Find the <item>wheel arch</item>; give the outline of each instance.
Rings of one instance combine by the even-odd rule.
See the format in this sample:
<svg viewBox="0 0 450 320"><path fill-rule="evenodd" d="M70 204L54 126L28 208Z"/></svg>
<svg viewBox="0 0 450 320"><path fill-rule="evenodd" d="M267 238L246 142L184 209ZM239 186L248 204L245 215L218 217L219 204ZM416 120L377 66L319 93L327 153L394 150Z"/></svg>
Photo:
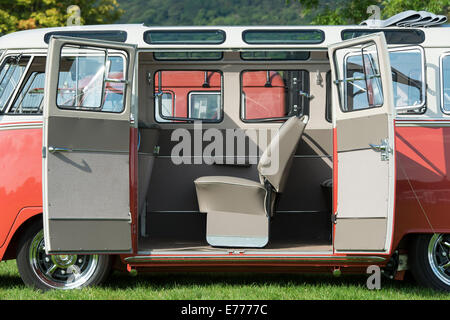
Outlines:
<svg viewBox="0 0 450 320"><path fill-rule="evenodd" d="M12 227L5 244L6 249L1 257L0 255L0 261L4 261L9 260L16 259L18 247L22 234L32 225L40 220L42 221L43 214L42 212L42 208L39 210L34 209L28 210L25 209L21 210L16 219Z"/></svg>

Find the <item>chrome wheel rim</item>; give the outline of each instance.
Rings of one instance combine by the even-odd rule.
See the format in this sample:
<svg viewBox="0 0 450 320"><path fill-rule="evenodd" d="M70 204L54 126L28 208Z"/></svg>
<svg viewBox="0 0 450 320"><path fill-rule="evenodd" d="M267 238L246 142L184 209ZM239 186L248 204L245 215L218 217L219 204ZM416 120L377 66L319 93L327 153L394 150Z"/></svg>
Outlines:
<svg viewBox="0 0 450 320"><path fill-rule="evenodd" d="M59 289L73 289L82 287L93 275L98 265L98 255L47 255L45 251L44 236L42 229L40 232L36 234L31 243L29 254L29 262L35 275L50 288Z"/></svg>
<svg viewBox="0 0 450 320"><path fill-rule="evenodd" d="M445 284L450 285L450 235L444 234L434 234L429 243L428 250L428 259L432 270L435 275Z"/></svg>

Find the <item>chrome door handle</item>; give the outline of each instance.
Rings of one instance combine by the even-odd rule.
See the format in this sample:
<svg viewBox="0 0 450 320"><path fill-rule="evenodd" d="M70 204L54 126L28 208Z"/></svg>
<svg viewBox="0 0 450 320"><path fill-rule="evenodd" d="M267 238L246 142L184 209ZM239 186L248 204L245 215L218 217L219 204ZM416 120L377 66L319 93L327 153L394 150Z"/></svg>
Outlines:
<svg viewBox="0 0 450 320"><path fill-rule="evenodd" d="M383 139L380 145L370 144L369 145L371 149L377 152L380 152L381 154L381 160L384 161L388 161L390 156L393 152L393 149L389 146L389 142L388 139Z"/></svg>
<svg viewBox="0 0 450 320"><path fill-rule="evenodd" d="M73 150L68 148L58 147L49 146L48 149L48 150L50 153L65 152L72 152Z"/></svg>
<svg viewBox="0 0 450 320"><path fill-rule="evenodd" d="M385 152L387 150L387 146L385 145L378 145L370 144L368 145L372 148L371 149L377 152Z"/></svg>

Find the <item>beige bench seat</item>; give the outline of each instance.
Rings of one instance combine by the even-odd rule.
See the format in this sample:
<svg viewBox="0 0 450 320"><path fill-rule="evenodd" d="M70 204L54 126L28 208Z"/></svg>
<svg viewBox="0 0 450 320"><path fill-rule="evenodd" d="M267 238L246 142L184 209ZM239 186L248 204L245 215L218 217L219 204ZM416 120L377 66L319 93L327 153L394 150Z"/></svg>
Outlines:
<svg viewBox="0 0 450 320"><path fill-rule="evenodd" d="M276 193L282 193L295 151L308 120L307 115L301 118L292 117L281 127L276 138L272 140L262 156L258 166L260 181L254 181L237 177L219 176L200 177L195 182L200 212L207 213L207 241L211 246L236 248L245 247L260 248L266 246L269 240L269 223L273 210L273 206ZM270 167L273 163L278 165L274 168Z"/></svg>

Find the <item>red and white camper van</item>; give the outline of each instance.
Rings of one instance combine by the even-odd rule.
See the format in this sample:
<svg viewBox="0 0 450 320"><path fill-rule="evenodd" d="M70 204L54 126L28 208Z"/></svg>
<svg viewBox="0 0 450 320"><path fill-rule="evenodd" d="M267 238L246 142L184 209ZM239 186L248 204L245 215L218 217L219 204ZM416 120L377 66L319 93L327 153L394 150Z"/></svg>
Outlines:
<svg viewBox="0 0 450 320"><path fill-rule="evenodd" d="M168 271L216 271L365 273L369 265L379 265L390 278L401 279L409 269L421 284L450 291L450 45L445 42L449 27L297 26L285 27L148 27L141 25L110 25L30 30L0 37L0 260L16 259L24 283L42 289L68 289L98 284L107 277L112 267L123 270ZM276 162L275 171L268 168Z"/></svg>

